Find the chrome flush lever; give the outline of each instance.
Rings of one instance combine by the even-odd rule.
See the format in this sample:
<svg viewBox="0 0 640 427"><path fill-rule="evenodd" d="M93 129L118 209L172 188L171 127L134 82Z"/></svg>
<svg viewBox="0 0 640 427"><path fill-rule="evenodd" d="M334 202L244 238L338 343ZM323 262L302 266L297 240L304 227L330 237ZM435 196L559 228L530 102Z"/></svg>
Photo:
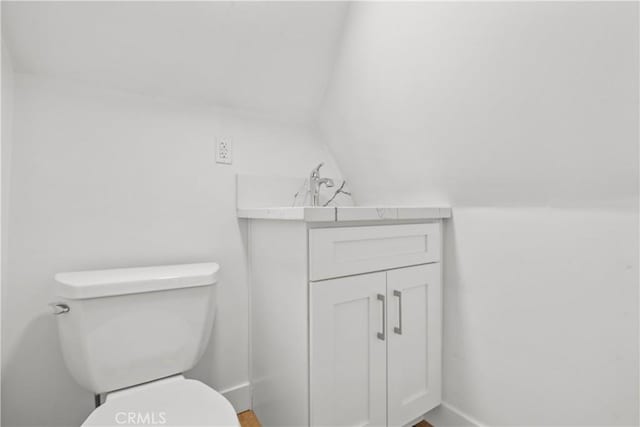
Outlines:
<svg viewBox="0 0 640 427"><path fill-rule="evenodd" d="M63 303L50 303L49 305L52 309L54 315L58 315L66 313L70 311L70 307L67 304Z"/></svg>

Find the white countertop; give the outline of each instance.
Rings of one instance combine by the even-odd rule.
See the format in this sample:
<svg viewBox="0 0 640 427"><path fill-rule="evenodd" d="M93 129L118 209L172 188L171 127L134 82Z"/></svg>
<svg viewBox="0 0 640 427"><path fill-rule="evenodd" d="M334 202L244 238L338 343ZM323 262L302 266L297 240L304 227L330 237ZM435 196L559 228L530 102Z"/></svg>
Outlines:
<svg viewBox="0 0 640 427"><path fill-rule="evenodd" d="M279 207L257 208L237 208L237 214L238 218L254 219L297 220L308 222L329 222L352 221L383 220L405 220L428 219L442 219L451 217L451 207L430 207L388 206L382 207L366 206L364 207Z"/></svg>

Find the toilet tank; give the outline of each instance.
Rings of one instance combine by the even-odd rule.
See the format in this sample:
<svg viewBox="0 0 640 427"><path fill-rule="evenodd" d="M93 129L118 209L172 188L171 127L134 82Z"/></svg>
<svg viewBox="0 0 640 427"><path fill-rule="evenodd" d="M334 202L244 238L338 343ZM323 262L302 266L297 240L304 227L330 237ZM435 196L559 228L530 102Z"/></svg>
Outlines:
<svg viewBox="0 0 640 427"><path fill-rule="evenodd" d="M58 304L67 305L69 310L56 316L61 347L66 365L77 382L92 393L102 393L139 384L186 371L193 367L203 354L210 336L215 314L215 288L219 266L214 263L191 264L62 273L55 275Z"/></svg>

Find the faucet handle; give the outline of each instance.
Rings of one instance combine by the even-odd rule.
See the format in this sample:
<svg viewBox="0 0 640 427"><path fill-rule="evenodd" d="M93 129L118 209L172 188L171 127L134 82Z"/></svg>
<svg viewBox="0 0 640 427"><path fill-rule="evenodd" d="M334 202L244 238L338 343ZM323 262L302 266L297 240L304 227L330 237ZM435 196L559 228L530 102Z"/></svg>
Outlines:
<svg viewBox="0 0 640 427"><path fill-rule="evenodd" d="M322 162L316 166L312 171L312 175L318 175L319 173L320 168L324 165L324 162Z"/></svg>

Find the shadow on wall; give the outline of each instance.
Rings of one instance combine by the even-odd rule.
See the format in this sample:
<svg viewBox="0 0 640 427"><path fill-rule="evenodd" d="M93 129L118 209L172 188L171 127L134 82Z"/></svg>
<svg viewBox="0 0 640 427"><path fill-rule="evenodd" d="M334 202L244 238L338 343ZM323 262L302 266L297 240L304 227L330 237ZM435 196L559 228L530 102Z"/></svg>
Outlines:
<svg viewBox="0 0 640 427"><path fill-rule="evenodd" d="M16 346L14 354L6 355L2 377L2 426L40 426L67 425L72 419L75 425L80 425L93 409L93 396L88 392L80 388L68 372L61 353L56 322L53 315L42 314L36 317L29 323ZM69 397L65 401L73 406L61 407L61 400L49 398L60 393ZM14 384L23 382L23 387L10 393L5 390L8 384ZM66 373L57 374L57 381L48 381L52 372L58 372L62 370ZM10 420L5 418L16 413L21 415ZM40 406L39 410L33 411L34 401ZM10 327L7 323L3 321L3 326ZM41 408L43 404L51 407ZM41 337L47 337L44 343ZM41 418L45 413L47 418Z"/></svg>

